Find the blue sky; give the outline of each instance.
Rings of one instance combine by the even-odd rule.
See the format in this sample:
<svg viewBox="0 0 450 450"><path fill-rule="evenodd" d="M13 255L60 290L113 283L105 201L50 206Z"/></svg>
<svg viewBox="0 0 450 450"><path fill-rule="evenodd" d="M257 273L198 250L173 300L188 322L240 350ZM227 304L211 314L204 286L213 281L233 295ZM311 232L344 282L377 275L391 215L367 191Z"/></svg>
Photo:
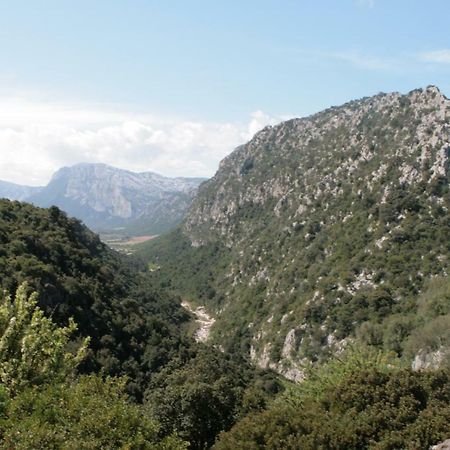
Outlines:
<svg viewBox="0 0 450 450"><path fill-rule="evenodd" d="M259 127L292 116L303 116L346 101L384 91L406 91L436 83L445 94L450 95L450 34L448 30L450 2L441 0L318 0L314 1L262 0L221 1L207 0L89 0L65 1L15 0L0 2L0 179L41 185L59 165L98 160L136 170L155 170L168 175L212 175L219 160ZM32 161L25 177L19 163L12 161L18 153ZM190 139L190 148L180 144ZM133 133L146 137L139 141ZM106 147L101 151L88 146ZM102 139L102 133L107 135L107 144ZM112 149L114 138L118 146Z"/></svg>

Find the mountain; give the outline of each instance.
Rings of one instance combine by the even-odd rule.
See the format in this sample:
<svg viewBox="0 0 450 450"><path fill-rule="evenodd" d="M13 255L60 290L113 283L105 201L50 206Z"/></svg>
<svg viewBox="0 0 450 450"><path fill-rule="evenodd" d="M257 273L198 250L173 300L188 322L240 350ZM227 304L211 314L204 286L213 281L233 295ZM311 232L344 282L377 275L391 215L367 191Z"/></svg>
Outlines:
<svg viewBox="0 0 450 450"><path fill-rule="evenodd" d="M261 367L270 367L293 379L303 378L303 363L325 359L356 340L396 352L421 368L443 363L450 348L450 281L448 276L450 247L449 153L450 149L450 102L435 86L402 95L398 93L382 94L333 107L307 118L295 119L264 129L222 161L216 175L202 185L182 225L170 234L141 246L140 255L161 268L155 275L161 283L195 304L204 306L216 319L211 336L211 344L246 354Z"/></svg>
<svg viewBox="0 0 450 450"><path fill-rule="evenodd" d="M23 200L30 196L39 192L43 188L39 187L25 186L0 180L0 198L6 198L12 200Z"/></svg>
<svg viewBox="0 0 450 450"><path fill-rule="evenodd" d="M58 206L69 214L78 218L96 231L126 227L127 231L133 234L157 234L174 226L181 221L195 194L198 187L203 180L199 178L167 178L151 172L137 173L116 168L103 164L80 164L70 167L64 167L55 173L47 186L25 199L40 207Z"/></svg>

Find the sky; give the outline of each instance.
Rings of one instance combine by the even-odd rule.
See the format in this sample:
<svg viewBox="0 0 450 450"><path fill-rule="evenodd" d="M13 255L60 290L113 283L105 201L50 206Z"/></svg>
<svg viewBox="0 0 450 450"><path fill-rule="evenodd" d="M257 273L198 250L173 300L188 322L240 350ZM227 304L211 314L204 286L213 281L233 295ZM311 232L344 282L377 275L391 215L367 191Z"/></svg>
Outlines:
<svg viewBox="0 0 450 450"><path fill-rule="evenodd" d="M445 0L159 0L0 0L0 179L28 185L44 185L58 168L82 162L100 162L135 171L153 171L169 176L213 176L221 159L263 127L293 117L302 117L356 98L392 91L406 92L433 84L450 97L450 34L448 30L450 2Z"/></svg>

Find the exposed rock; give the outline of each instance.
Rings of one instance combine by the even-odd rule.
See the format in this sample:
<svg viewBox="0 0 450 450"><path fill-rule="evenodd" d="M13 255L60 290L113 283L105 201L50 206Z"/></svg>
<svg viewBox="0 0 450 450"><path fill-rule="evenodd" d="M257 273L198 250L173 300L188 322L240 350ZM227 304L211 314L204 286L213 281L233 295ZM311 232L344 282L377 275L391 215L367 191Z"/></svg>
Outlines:
<svg viewBox="0 0 450 450"><path fill-rule="evenodd" d="M290 359L292 351L295 349L295 340L296 342L295 335L295 329L291 329L286 336L282 351L282 356L285 358Z"/></svg>
<svg viewBox="0 0 450 450"><path fill-rule="evenodd" d="M431 447L430 446L430 450L450 450L450 439L448 439L438 444Z"/></svg>
<svg viewBox="0 0 450 450"><path fill-rule="evenodd" d="M180 304L195 316L195 321L197 325L197 328L194 334L194 339L198 342L206 342L209 337L211 328L214 324L215 320L213 317L208 314L204 307L200 306L194 309L191 304L185 300Z"/></svg>
<svg viewBox="0 0 450 450"><path fill-rule="evenodd" d="M440 349L433 352L422 350L416 354L412 364L412 370L418 371L428 369L438 369L441 365L441 364L444 359L446 352L444 349Z"/></svg>

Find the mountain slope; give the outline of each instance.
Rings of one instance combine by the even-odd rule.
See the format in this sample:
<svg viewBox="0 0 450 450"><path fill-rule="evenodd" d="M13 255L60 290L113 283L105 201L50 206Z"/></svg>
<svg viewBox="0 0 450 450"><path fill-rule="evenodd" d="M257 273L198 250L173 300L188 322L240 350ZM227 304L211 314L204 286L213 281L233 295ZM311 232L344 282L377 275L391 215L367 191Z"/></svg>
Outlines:
<svg viewBox="0 0 450 450"><path fill-rule="evenodd" d="M109 230L119 227L127 227L132 233L157 234L174 226L181 221L202 179L194 178L167 178L150 172L136 173L111 167L103 164L80 164L63 168L54 174L48 185L38 192L26 199L40 207L58 206L69 214L81 219L90 227L96 230Z"/></svg>
<svg viewBox="0 0 450 450"><path fill-rule="evenodd" d="M427 289L433 293L440 285L442 299L447 295L450 240L449 190L450 102L434 87L412 91L407 95L383 94L331 108L308 118L291 120L262 130L248 143L238 148L222 162L216 175L202 186L181 228L170 235L143 246L140 254L161 267L158 275L165 285L207 307L217 318L212 331L212 340L227 349L236 349L248 354L262 367L270 366L293 378L302 377L300 366L304 360L316 360L339 350L355 337L402 353L418 351L409 341L424 320L418 313L419 294L427 301ZM448 321L449 302L443 301L438 313L426 304L429 321L441 316Z"/></svg>
<svg viewBox="0 0 450 450"><path fill-rule="evenodd" d="M39 192L43 188L39 187L36 187L20 185L0 180L0 198L6 198L12 200L23 200L30 196Z"/></svg>
<svg viewBox="0 0 450 450"><path fill-rule="evenodd" d="M69 218L57 208L43 209L34 207L30 204L0 200L0 285L2 290L14 293L18 285L27 280L31 290L39 292L39 304L58 324L65 324L71 316L78 325L79 336L91 336L90 355L83 370L94 371L101 369L112 375L127 375L132 379L128 387L137 396L141 395L151 374L174 357L186 351L191 345L183 332L183 324L187 323L188 315L176 300L161 293L150 284L145 276L145 268L119 255L100 242L99 238L75 219Z"/></svg>
<svg viewBox="0 0 450 450"><path fill-rule="evenodd" d="M150 282L147 267L134 259L122 256L107 247L99 238L76 219L70 218L56 207L44 209L16 201L0 200L0 289L6 293L14 293L18 285L27 280L30 291L37 291L39 305L54 322L65 326L71 316L78 325L77 341L83 337L90 336L88 355L80 371L127 377L127 390L134 398L145 402L146 415L160 422L162 428L153 430L161 437L178 432L191 443L190 448L202 450L214 442L218 433L229 429L238 417L255 407L260 408L281 388L273 374L258 370L237 355L229 355L197 343L187 336L189 314L181 306L180 301L155 288L155 284ZM15 348L19 340L4 338L3 361L8 366L9 352L5 350L10 345ZM4 420L5 395L1 385L0 394L2 401L0 408ZM53 424L54 420L38 412L37 416L45 423ZM48 397L44 403L61 402ZM31 358L29 354L22 365L30 364ZM25 416L36 412L28 407ZM76 348L80 347L77 342L70 342ZM105 411L99 409L98 414L104 415ZM14 330L14 320L11 326L7 329Z"/></svg>

